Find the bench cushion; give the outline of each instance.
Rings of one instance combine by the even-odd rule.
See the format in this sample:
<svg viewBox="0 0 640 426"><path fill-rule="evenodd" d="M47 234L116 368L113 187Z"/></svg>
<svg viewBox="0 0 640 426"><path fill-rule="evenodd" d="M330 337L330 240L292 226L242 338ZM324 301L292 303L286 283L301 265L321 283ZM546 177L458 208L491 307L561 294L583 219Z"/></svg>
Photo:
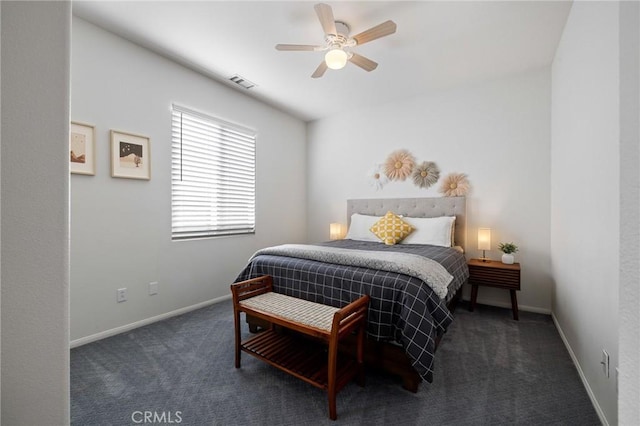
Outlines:
<svg viewBox="0 0 640 426"><path fill-rule="evenodd" d="M239 303L242 307L253 309L269 313L298 323L325 331L330 333L334 314L340 309L329 306L296 298L278 293L269 292L243 300Z"/></svg>

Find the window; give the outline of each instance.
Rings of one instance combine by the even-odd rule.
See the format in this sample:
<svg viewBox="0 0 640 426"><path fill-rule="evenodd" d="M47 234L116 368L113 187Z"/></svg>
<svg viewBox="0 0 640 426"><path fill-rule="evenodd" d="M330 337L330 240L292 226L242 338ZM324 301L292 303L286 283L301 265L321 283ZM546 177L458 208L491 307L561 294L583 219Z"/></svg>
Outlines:
<svg viewBox="0 0 640 426"><path fill-rule="evenodd" d="M172 121L172 240L228 235L255 233L255 148L256 132L173 104Z"/></svg>

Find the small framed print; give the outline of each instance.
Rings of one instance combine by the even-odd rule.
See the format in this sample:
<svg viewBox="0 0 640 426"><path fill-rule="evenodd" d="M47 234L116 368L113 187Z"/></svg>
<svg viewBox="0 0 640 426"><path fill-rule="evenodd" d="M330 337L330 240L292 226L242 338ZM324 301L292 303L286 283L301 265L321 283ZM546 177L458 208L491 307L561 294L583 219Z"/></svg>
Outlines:
<svg viewBox="0 0 640 426"><path fill-rule="evenodd" d="M70 172L76 174L95 175L95 127L92 125L72 121L70 125L70 139L69 143L70 155Z"/></svg>
<svg viewBox="0 0 640 426"><path fill-rule="evenodd" d="M134 134L111 130L111 177L150 180L150 141L148 137Z"/></svg>

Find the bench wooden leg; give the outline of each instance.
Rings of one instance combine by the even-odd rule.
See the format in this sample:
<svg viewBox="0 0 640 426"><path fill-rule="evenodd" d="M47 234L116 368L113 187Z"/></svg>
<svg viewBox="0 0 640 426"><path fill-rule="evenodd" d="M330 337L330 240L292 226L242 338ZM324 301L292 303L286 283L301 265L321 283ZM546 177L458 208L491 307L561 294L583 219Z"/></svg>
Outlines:
<svg viewBox="0 0 640 426"><path fill-rule="evenodd" d="M364 387L365 383L364 358L364 354L365 332L364 327L365 326L361 325L358 330L357 341L357 356L358 370L357 382L359 386Z"/></svg>
<svg viewBox="0 0 640 426"><path fill-rule="evenodd" d="M240 344L241 346L240 325L240 313L234 307L234 314L235 348L235 368L240 368L241 364L241 351Z"/></svg>
<svg viewBox="0 0 640 426"><path fill-rule="evenodd" d="M329 343L328 358L328 388L329 416L331 420L337 420L336 394L336 381L337 359L337 338L334 342L333 338Z"/></svg>

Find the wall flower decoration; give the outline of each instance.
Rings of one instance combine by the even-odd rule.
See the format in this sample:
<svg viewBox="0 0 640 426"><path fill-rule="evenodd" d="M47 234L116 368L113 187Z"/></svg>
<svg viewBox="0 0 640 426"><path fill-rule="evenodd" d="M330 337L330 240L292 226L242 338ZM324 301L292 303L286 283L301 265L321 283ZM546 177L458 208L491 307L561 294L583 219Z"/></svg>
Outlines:
<svg viewBox="0 0 640 426"><path fill-rule="evenodd" d="M384 168L386 176L391 180L395 180L404 181L411 173L414 167L415 161L413 155L406 150L397 150L390 154L385 163Z"/></svg>
<svg viewBox="0 0 640 426"><path fill-rule="evenodd" d="M468 180L467 175L463 173L451 173L445 177L440 186L439 191L441 193L445 196L453 197L454 196L463 196L467 195L470 189L470 184Z"/></svg>
<svg viewBox="0 0 640 426"><path fill-rule="evenodd" d="M377 164L368 171L367 175L370 185L376 190L382 189L385 184L388 183L388 177L384 174L382 164Z"/></svg>
<svg viewBox="0 0 640 426"><path fill-rule="evenodd" d="M440 170L434 162L426 161L416 166L413 172L413 180L416 186L423 188L428 188L437 182L439 178L440 174Z"/></svg>

